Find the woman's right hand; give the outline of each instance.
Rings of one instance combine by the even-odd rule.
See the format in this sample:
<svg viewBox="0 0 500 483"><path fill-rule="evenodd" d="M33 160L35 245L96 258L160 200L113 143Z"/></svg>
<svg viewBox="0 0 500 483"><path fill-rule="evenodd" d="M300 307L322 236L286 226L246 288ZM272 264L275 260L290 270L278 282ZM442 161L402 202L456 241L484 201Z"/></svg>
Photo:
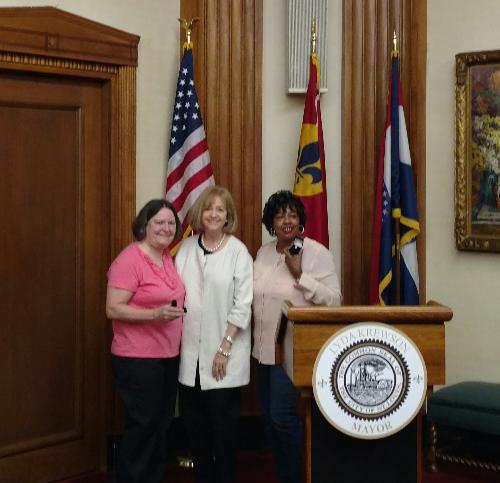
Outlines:
<svg viewBox="0 0 500 483"><path fill-rule="evenodd" d="M168 322L178 318L184 315L185 313L184 309L180 307L173 306L170 304L166 304L161 306L154 309L153 314L153 320L159 322Z"/></svg>

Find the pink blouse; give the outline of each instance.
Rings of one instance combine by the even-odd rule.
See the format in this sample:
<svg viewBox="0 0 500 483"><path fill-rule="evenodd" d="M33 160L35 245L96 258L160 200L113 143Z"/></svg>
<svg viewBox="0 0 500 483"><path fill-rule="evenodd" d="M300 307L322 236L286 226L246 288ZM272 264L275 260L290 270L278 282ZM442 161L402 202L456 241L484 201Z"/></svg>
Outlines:
<svg viewBox="0 0 500 483"><path fill-rule="evenodd" d="M153 308L176 301L179 307L184 306L185 291L184 286L175 269L172 258L166 249L163 255L163 268L158 266L142 251L136 243L132 243L125 248L113 262L108 271L108 286L133 292L128 305L139 308ZM170 358L179 355L182 325L182 317L168 322L129 322L118 320L113 320L113 339L110 351L117 356L144 358Z"/></svg>
<svg viewBox="0 0 500 483"><path fill-rule="evenodd" d="M332 253L322 245L311 239L305 238L303 247L302 264L302 274L298 282L293 278L285 263L285 255L277 252L275 240L260 247L254 263L254 291L253 306L254 328L254 343L252 355L262 364L275 364L275 347L278 325L281 319L281 312L284 300L289 300L295 305L339 305L341 301L341 290L336 272Z"/></svg>

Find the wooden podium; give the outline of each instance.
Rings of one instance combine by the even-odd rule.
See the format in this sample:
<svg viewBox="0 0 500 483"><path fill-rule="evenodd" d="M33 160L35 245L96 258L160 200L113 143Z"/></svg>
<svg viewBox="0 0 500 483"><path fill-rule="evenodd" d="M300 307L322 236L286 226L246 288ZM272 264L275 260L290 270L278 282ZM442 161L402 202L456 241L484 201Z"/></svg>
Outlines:
<svg viewBox="0 0 500 483"><path fill-rule="evenodd" d="M453 314L451 309L435 302L420 306L352 306L330 307L321 306L297 307L285 302L278 337L276 360L282 363L287 373L305 400L305 475L307 483L366 482L371 481L375 482L420 483L422 475L422 410L412 423L397 434L378 440L364 441L349 437L336 430L321 416L313 396L312 377L316 357L324 344L331 336L351 323L362 322L379 322L388 324L405 333L419 349L426 364L428 392L436 385L442 385L445 381L445 321L449 321ZM363 471L361 462L374 467ZM403 467L399 473L394 464L399 464ZM382 471L383 478L375 475L378 470ZM347 461L353 458L352 465ZM373 476L367 478L366 472Z"/></svg>

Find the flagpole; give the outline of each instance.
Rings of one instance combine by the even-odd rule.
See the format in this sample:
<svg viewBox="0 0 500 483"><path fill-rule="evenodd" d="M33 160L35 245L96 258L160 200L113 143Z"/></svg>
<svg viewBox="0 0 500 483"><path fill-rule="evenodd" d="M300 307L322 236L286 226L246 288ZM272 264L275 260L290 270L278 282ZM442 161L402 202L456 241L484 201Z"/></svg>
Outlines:
<svg viewBox="0 0 500 483"><path fill-rule="evenodd" d="M400 305L401 301L401 274L400 263L401 259L400 244L400 217L395 217L394 222L395 240L396 244L395 248L396 254L396 264L394 272L395 280L395 288L396 292L395 303L396 305ZM393 57L399 57L399 52L397 48L397 38L395 30L393 32L393 50L391 54L391 62Z"/></svg>

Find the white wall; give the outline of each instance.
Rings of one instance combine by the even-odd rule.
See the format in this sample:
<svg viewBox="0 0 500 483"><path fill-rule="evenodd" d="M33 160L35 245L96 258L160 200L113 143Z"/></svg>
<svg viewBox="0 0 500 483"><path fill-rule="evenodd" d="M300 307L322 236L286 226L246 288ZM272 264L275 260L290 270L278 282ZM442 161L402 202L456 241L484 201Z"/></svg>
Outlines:
<svg viewBox="0 0 500 483"><path fill-rule="evenodd" d="M458 251L455 247L454 232L454 119L455 54L463 52L500 49L500 38L498 34L498 20L500 16L500 2L492 0L428 0L427 126L427 296L451 307L454 312L454 319L446 325L446 350L447 384L465 380L481 380L500 383L500 351L498 347L500 340L500 254L490 254Z"/></svg>
<svg viewBox="0 0 500 483"><path fill-rule="evenodd" d="M52 6L142 37L139 44L139 62L137 79L137 206L142 206L150 198L163 196L168 152L168 139L179 64L179 0L149 0L142 2L135 0L0 0L0 7L17 6Z"/></svg>

